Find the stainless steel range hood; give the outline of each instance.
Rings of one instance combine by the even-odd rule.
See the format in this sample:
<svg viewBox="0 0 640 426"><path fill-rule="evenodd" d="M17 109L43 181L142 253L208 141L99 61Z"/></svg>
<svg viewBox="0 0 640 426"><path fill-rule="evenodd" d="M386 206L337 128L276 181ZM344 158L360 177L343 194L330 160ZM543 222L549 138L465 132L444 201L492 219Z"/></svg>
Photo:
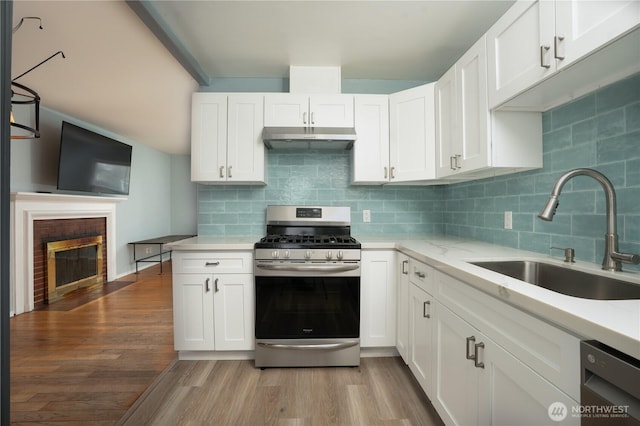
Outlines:
<svg viewBox="0 0 640 426"><path fill-rule="evenodd" d="M270 149L307 149L330 150L346 150L351 149L356 139L356 134L354 128L304 127L264 127L263 132L263 140L266 147Z"/></svg>

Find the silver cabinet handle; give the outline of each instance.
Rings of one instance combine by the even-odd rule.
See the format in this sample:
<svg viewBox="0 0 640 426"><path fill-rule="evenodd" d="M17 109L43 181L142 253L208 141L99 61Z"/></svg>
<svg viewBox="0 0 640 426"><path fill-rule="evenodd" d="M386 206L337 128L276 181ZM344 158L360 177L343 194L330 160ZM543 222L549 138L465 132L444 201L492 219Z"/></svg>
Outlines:
<svg viewBox="0 0 640 426"><path fill-rule="evenodd" d="M541 67L548 69L552 66L550 64L549 62L545 62L546 54L550 49L550 46L546 45L541 45L540 48L540 63Z"/></svg>
<svg viewBox="0 0 640 426"><path fill-rule="evenodd" d="M455 170L457 169L455 162L456 164L456 158L455 156L451 156L450 159L450 169Z"/></svg>
<svg viewBox="0 0 640 426"><path fill-rule="evenodd" d="M209 267L207 266L219 266L220 264L220 262L219 261L216 261L212 262L207 262L206 261L205 266Z"/></svg>
<svg viewBox="0 0 640 426"><path fill-rule="evenodd" d="M219 171L219 176L220 178L224 178L224 166L220 166Z"/></svg>
<svg viewBox="0 0 640 426"><path fill-rule="evenodd" d="M416 275L420 278L425 278L426 276L426 274L420 271L416 270L415 272L415 276Z"/></svg>
<svg viewBox="0 0 640 426"><path fill-rule="evenodd" d="M469 349L469 344L470 342L474 344L475 344L475 336L471 336L466 338L466 359L471 360L475 360L476 354L478 352L474 352L474 354L470 354Z"/></svg>
<svg viewBox="0 0 640 426"><path fill-rule="evenodd" d="M561 60L565 59L565 57L564 52L560 53L561 45L559 44L564 41L565 37L561 35L559 36L555 36L554 39L554 57L557 59Z"/></svg>
<svg viewBox="0 0 640 426"><path fill-rule="evenodd" d="M408 268L406 268L408 265L408 260L404 260L403 262L402 260L402 274L407 275L408 275Z"/></svg>
<svg viewBox="0 0 640 426"><path fill-rule="evenodd" d="M394 167L391 167L390 172L390 176L393 180L395 177L395 166L393 166Z"/></svg>
<svg viewBox="0 0 640 426"><path fill-rule="evenodd" d="M311 112L310 116L311 120L311 124L314 125L315 123L315 113L313 112Z"/></svg>
<svg viewBox="0 0 640 426"><path fill-rule="evenodd" d="M307 124L307 112L303 112L303 124Z"/></svg>
<svg viewBox="0 0 640 426"><path fill-rule="evenodd" d="M430 313L428 313L427 312L427 305L429 308L429 312L430 312L430 306L431 302L427 300L428 301L423 302L423 317L426 318L430 318Z"/></svg>
<svg viewBox="0 0 640 426"><path fill-rule="evenodd" d="M460 165L461 161L461 156L460 154L456 154L455 157L455 164L457 169L461 169L463 167Z"/></svg>
<svg viewBox="0 0 640 426"><path fill-rule="evenodd" d="M228 166L227 170L228 178L232 178L232 166Z"/></svg>
<svg viewBox="0 0 640 426"><path fill-rule="evenodd" d="M210 291L210 278L207 278L205 282L205 291L208 292Z"/></svg>
<svg viewBox="0 0 640 426"><path fill-rule="evenodd" d="M388 169L385 165L384 170L384 179L387 179L388 177Z"/></svg>
<svg viewBox="0 0 640 426"><path fill-rule="evenodd" d="M217 277L214 281L214 288L215 292L218 292L219 290L218 283L219 279Z"/></svg>
<svg viewBox="0 0 640 426"><path fill-rule="evenodd" d="M480 368L484 369L486 367L485 366L484 362L479 362L479 358L478 349L484 349L485 346L483 342L481 342L474 345L474 364L476 368Z"/></svg>

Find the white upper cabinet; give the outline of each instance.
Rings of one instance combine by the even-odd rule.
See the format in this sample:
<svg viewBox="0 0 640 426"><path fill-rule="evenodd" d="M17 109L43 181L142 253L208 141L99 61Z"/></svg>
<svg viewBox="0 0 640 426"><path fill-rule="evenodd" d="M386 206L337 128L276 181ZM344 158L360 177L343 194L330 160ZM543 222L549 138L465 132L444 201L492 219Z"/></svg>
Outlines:
<svg viewBox="0 0 640 426"><path fill-rule="evenodd" d="M555 56L558 60L558 68L561 68L588 54L595 49L608 43L636 26L640 24L640 2L636 0L600 0L596 1L576 0L557 0L555 4L556 22L556 33L554 39L554 50Z"/></svg>
<svg viewBox="0 0 640 426"><path fill-rule="evenodd" d="M385 95L354 95L355 109L355 129L357 138L352 149L352 168L351 184L381 184L389 182L389 97Z"/></svg>
<svg viewBox="0 0 640 426"><path fill-rule="evenodd" d="M487 74L485 37L483 36L437 83L435 88L436 108L436 157L437 177L460 180L495 175L542 167L542 131L540 114L533 112L516 112L490 111L487 99Z"/></svg>
<svg viewBox="0 0 640 426"><path fill-rule="evenodd" d="M506 12L487 33L489 74L489 106L493 109L561 69L587 56L640 24L640 2L633 0L612 1L608 0L559 0L555 1L545 0L520 0Z"/></svg>
<svg viewBox="0 0 640 426"><path fill-rule="evenodd" d="M265 96L264 126L271 127L354 127L354 101L352 95L308 95L283 93L281 94L269 94Z"/></svg>
<svg viewBox="0 0 640 426"><path fill-rule="evenodd" d="M437 82L435 91L436 105L436 155L437 177L444 177L476 170L490 165L490 137L488 133L490 117L487 101L487 83L485 38L484 36Z"/></svg>
<svg viewBox="0 0 640 426"><path fill-rule="evenodd" d="M218 165L219 163L226 168L227 116L227 96L208 93L195 93L192 97L191 151L191 180L199 182L204 181L209 181L213 182L221 180Z"/></svg>
<svg viewBox="0 0 640 426"><path fill-rule="evenodd" d="M389 172L390 182L428 181L435 179L435 106L434 96L435 82L388 95L390 102L390 168Z"/></svg>
<svg viewBox="0 0 640 426"><path fill-rule="evenodd" d="M191 181L206 183L224 183L247 184L265 183L265 148L262 140L263 118L263 94L235 94L195 93L192 98Z"/></svg>
<svg viewBox="0 0 640 426"><path fill-rule="evenodd" d="M552 44L554 33L554 1L537 0L535 1L520 1L515 4L489 29L487 33L489 76L489 108L495 107L554 72L555 68L553 59Z"/></svg>

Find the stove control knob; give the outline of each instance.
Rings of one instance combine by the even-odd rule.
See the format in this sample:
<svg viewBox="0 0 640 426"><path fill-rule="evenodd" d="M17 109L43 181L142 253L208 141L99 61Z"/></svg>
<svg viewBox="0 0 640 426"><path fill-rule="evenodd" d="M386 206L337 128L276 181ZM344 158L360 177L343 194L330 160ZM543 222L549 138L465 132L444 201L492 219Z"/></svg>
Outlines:
<svg viewBox="0 0 640 426"><path fill-rule="evenodd" d="M274 250L273 252L272 250L271 256L272 254L272 258L277 259L279 257L279 253L278 250Z"/></svg>
<svg viewBox="0 0 640 426"><path fill-rule="evenodd" d="M310 259L311 257L311 251L307 250L305 253L305 259Z"/></svg>
<svg viewBox="0 0 640 426"><path fill-rule="evenodd" d="M326 255L326 259L329 260L333 259L332 258L332 253L331 251L327 251Z"/></svg>
<svg viewBox="0 0 640 426"><path fill-rule="evenodd" d="M290 257L290 252L289 250L285 250L284 254L284 258L287 259Z"/></svg>
<svg viewBox="0 0 640 426"><path fill-rule="evenodd" d="M344 259L343 258L343 251L341 250L339 251L338 251L337 255L337 259L340 260Z"/></svg>

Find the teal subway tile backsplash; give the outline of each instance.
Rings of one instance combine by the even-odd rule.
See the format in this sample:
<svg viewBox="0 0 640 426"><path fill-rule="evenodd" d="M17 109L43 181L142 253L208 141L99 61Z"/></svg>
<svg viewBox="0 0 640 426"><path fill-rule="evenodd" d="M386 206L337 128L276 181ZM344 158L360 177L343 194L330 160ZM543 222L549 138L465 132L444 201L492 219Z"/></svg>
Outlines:
<svg viewBox="0 0 640 426"><path fill-rule="evenodd" d="M265 211L268 204L343 205L351 207L352 215L352 234L357 235L403 234L414 235L438 234L444 232L443 217L443 188L436 186L349 186L350 151L331 152L307 151L268 151L267 186L230 186L198 185L198 234L224 236L262 236L265 231ZM371 223L363 223L362 211L366 209L371 211Z"/></svg>
<svg viewBox="0 0 640 426"><path fill-rule="evenodd" d="M601 264L604 247L605 219L605 198L601 186L591 178L577 177L568 182L563 189L557 213L552 222L543 222L537 215L547 199L556 180L564 172L577 167L593 168L605 174L612 181L617 193L619 246L621 250L640 253L640 73L542 114L544 167L539 170L448 186L444 188L445 210L445 234L481 240L543 253L550 253L550 246L574 247L577 259ZM499 218L508 210L513 211L513 230L505 230ZM638 266L624 265L624 269L640 270ZM560 258L563 252L553 250ZM478 186L484 185L484 195Z"/></svg>
<svg viewBox="0 0 640 426"><path fill-rule="evenodd" d="M599 184L587 177L577 177L568 182L563 189L557 214L553 222L542 222L537 216L558 177L567 170L578 167L587 167L599 170L611 180L618 194L618 230L621 251L640 252L640 73L542 114L544 168L537 170L445 186L349 186L351 153L314 151L269 151L267 167L267 186L198 186L198 233L202 235L235 236L262 236L265 231L265 209L268 204L347 205L352 209L352 231L353 235L424 235L443 234L478 240L548 254L551 246L576 248L576 259L598 263L602 262L605 220L605 197ZM504 211L513 211L513 229L505 230L503 225ZM363 223L361 212L371 210L371 223ZM626 264L625 269L640 269ZM559 258L563 252L553 250Z"/></svg>

